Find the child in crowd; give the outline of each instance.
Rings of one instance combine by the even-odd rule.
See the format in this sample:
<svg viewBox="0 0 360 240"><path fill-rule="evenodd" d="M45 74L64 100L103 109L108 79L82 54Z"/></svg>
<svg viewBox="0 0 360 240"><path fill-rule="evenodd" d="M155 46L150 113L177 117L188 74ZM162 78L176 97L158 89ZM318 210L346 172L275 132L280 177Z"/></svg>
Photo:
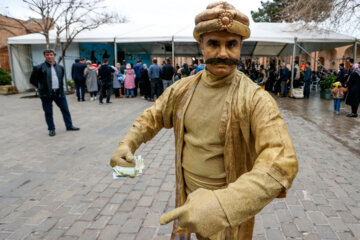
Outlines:
<svg viewBox="0 0 360 240"><path fill-rule="evenodd" d="M135 83L135 77L134 70L132 69L130 64L127 64L126 66L125 75L125 84L124 84L126 91L126 98L129 98L129 94L131 93L131 96L132 98L136 96L134 95Z"/></svg>
<svg viewBox="0 0 360 240"><path fill-rule="evenodd" d="M332 93L334 97L333 96L334 102L334 110L336 114L339 114L341 101L344 97L344 93L348 90L342 86L340 82L336 82L334 83L333 84L334 87L331 92Z"/></svg>

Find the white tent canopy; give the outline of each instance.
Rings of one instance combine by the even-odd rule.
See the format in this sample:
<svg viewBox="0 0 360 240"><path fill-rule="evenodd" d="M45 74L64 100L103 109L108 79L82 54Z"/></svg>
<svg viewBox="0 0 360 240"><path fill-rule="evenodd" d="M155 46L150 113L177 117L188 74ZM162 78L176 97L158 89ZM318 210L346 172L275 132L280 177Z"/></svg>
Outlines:
<svg viewBox="0 0 360 240"><path fill-rule="evenodd" d="M199 45L195 40L192 35L194 24L185 24L181 25L167 24L141 24L126 23L122 24L117 24L105 25L93 30L81 32L75 38L67 51L68 60L64 59L64 65L67 73L66 78L71 79L70 69L74 58L73 56L79 56L79 43L108 43L113 44L115 49L119 49L128 54L148 54L152 56L189 56L194 57L201 56ZM277 56L281 57L304 53L303 49L309 52L332 49L338 47L354 44L357 40L353 37L326 30L318 29L304 29L299 24L283 23L252 23L250 27L251 31L251 37L245 40L240 55L253 57L262 56ZM13 80L19 91L24 91L31 88L28 78L31 72L31 65L38 64L43 61L41 49L44 48L45 40L44 36L38 33L14 37L8 39ZM50 42L54 44L56 35L54 30L50 32ZM59 42L65 42L65 37L61 34ZM25 55L24 48L33 55L31 56ZM298 47L294 48L295 41ZM114 50L116 58L117 51ZM59 47L57 51L60 55Z"/></svg>
<svg viewBox="0 0 360 240"><path fill-rule="evenodd" d="M148 53L152 55L164 54L164 50L160 47L166 44L171 44L174 40L175 48L175 56L182 56L190 55L194 56L201 55L199 50L198 45L192 35L194 25L190 24L180 26L155 24L149 25L125 23L126 24L119 24L105 25L90 31L85 31L81 33L74 39L74 43L79 42L115 42L122 45L128 52L135 53ZM353 37L321 29L304 29L299 24L283 23L254 23L250 25L251 33L251 37L245 40L242 52L242 56L288 56L292 55L294 40L296 37L299 44L310 52L331 49L352 44L357 40ZM14 37L8 39L8 44L44 44L45 40L44 36L40 34L30 34L22 36ZM50 41L55 42L55 31L50 31ZM61 36L61 42L65 41L64 36ZM295 54L300 54L300 49L299 51ZM159 43L158 47L155 43Z"/></svg>

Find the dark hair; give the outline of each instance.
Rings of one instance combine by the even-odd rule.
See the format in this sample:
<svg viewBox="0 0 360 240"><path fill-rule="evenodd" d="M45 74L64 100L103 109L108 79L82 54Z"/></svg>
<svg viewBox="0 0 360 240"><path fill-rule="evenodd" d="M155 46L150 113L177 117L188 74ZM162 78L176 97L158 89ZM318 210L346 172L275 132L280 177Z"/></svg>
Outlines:
<svg viewBox="0 0 360 240"><path fill-rule="evenodd" d="M140 59L136 61L138 62L136 63L141 63L143 61Z"/></svg>
<svg viewBox="0 0 360 240"><path fill-rule="evenodd" d="M153 63L157 64L157 59L153 59Z"/></svg>
<svg viewBox="0 0 360 240"><path fill-rule="evenodd" d="M202 59L200 59L200 63L203 64L204 62L204 60Z"/></svg>
<svg viewBox="0 0 360 240"><path fill-rule="evenodd" d="M109 59L108 58L104 58L103 61L104 63L108 63L109 61Z"/></svg>
<svg viewBox="0 0 360 240"><path fill-rule="evenodd" d="M80 57L80 61L84 61L85 59L86 58Z"/></svg>
<svg viewBox="0 0 360 240"><path fill-rule="evenodd" d="M295 64L299 64L299 62L297 61L295 61Z"/></svg>
<svg viewBox="0 0 360 240"><path fill-rule="evenodd" d="M126 60L122 60L122 63L125 64L126 64Z"/></svg>
<svg viewBox="0 0 360 240"><path fill-rule="evenodd" d="M170 59L165 60L167 61L167 64L170 64Z"/></svg>
<svg viewBox="0 0 360 240"><path fill-rule="evenodd" d="M79 61L81 60L77 58L76 60L75 58L75 63L81 62Z"/></svg>
<svg viewBox="0 0 360 240"><path fill-rule="evenodd" d="M312 64L309 62L306 63L310 66Z"/></svg>
<svg viewBox="0 0 360 240"><path fill-rule="evenodd" d="M351 63L354 63L354 59L350 58L352 59L349 59L350 64Z"/></svg>
<svg viewBox="0 0 360 240"><path fill-rule="evenodd" d="M340 66L343 67L344 67L344 63L340 63Z"/></svg>
<svg viewBox="0 0 360 240"><path fill-rule="evenodd" d="M52 49L45 49L43 52L44 56L46 53L54 53L52 54L56 55L55 51Z"/></svg>

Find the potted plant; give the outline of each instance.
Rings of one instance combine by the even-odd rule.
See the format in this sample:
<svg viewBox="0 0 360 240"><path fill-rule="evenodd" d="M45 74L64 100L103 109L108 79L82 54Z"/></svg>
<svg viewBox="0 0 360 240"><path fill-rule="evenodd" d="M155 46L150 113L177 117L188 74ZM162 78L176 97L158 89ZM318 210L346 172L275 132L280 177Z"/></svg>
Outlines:
<svg viewBox="0 0 360 240"><path fill-rule="evenodd" d="M12 82L11 75L6 71L2 68L0 68L0 94L5 94L5 95L9 94L13 94L18 92L16 88L13 85L12 87Z"/></svg>
<svg viewBox="0 0 360 240"><path fill-rule="evenodd" d="M67 82L66 82L68 87L70 88L70 92L73 93L75 92L75 82L72 80L67 80Z"/></svg>
<svg viewBox="0 0 360 240"><path fill-rule="evenodd" d="M332 84L336 81L337 77L335 75L331 74L326 74L320 82L320 97L324 99L331 100L332 98L331 94Z"/></svg>

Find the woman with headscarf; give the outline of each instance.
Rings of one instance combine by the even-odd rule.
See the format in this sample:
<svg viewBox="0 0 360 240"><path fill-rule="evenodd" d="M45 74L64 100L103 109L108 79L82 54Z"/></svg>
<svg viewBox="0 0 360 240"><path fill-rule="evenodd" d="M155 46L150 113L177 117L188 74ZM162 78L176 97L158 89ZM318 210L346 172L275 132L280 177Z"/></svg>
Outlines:
<svg viewBox="0 0 360 240"><path fill-rule="evenodd" d="M146 64L143 64L143 68L140 80L142 82L143 96L145 100L146 100L150 99L151 91L151 87L149 79L148 70L148 68Z"/></svg>
<svg viewBox="0 0 360 240"><path fill-rule="evenodd" d="M188 65L189 64L185 63L184 62L183 67L181 70L181 78L182 78L186 77L190 75L190 68L189 70Z"/></svg>
<svg viewBox="0 0 360 240"><path fill-rule="evenodd" d="M360 101L360 68L359 64L354 64L352 67L353 72L351 74L347 82L348 91L348 95L346 100L346 104L351 106L352 112L352 113L345 115L348 117L358 117L358 116L357 112Z"/></svg>
<svg viewBox="0 0 360 240"><path fill-rule="evenodd" d="M87 66L84 70L84 76L86 80L86 84L87 90L90 94L90 99L91 101L96 100L96 96L98 91L98 81L97 83L98 70L97 68L93 66L91 61L88 61L86 62Z"/></svg>

